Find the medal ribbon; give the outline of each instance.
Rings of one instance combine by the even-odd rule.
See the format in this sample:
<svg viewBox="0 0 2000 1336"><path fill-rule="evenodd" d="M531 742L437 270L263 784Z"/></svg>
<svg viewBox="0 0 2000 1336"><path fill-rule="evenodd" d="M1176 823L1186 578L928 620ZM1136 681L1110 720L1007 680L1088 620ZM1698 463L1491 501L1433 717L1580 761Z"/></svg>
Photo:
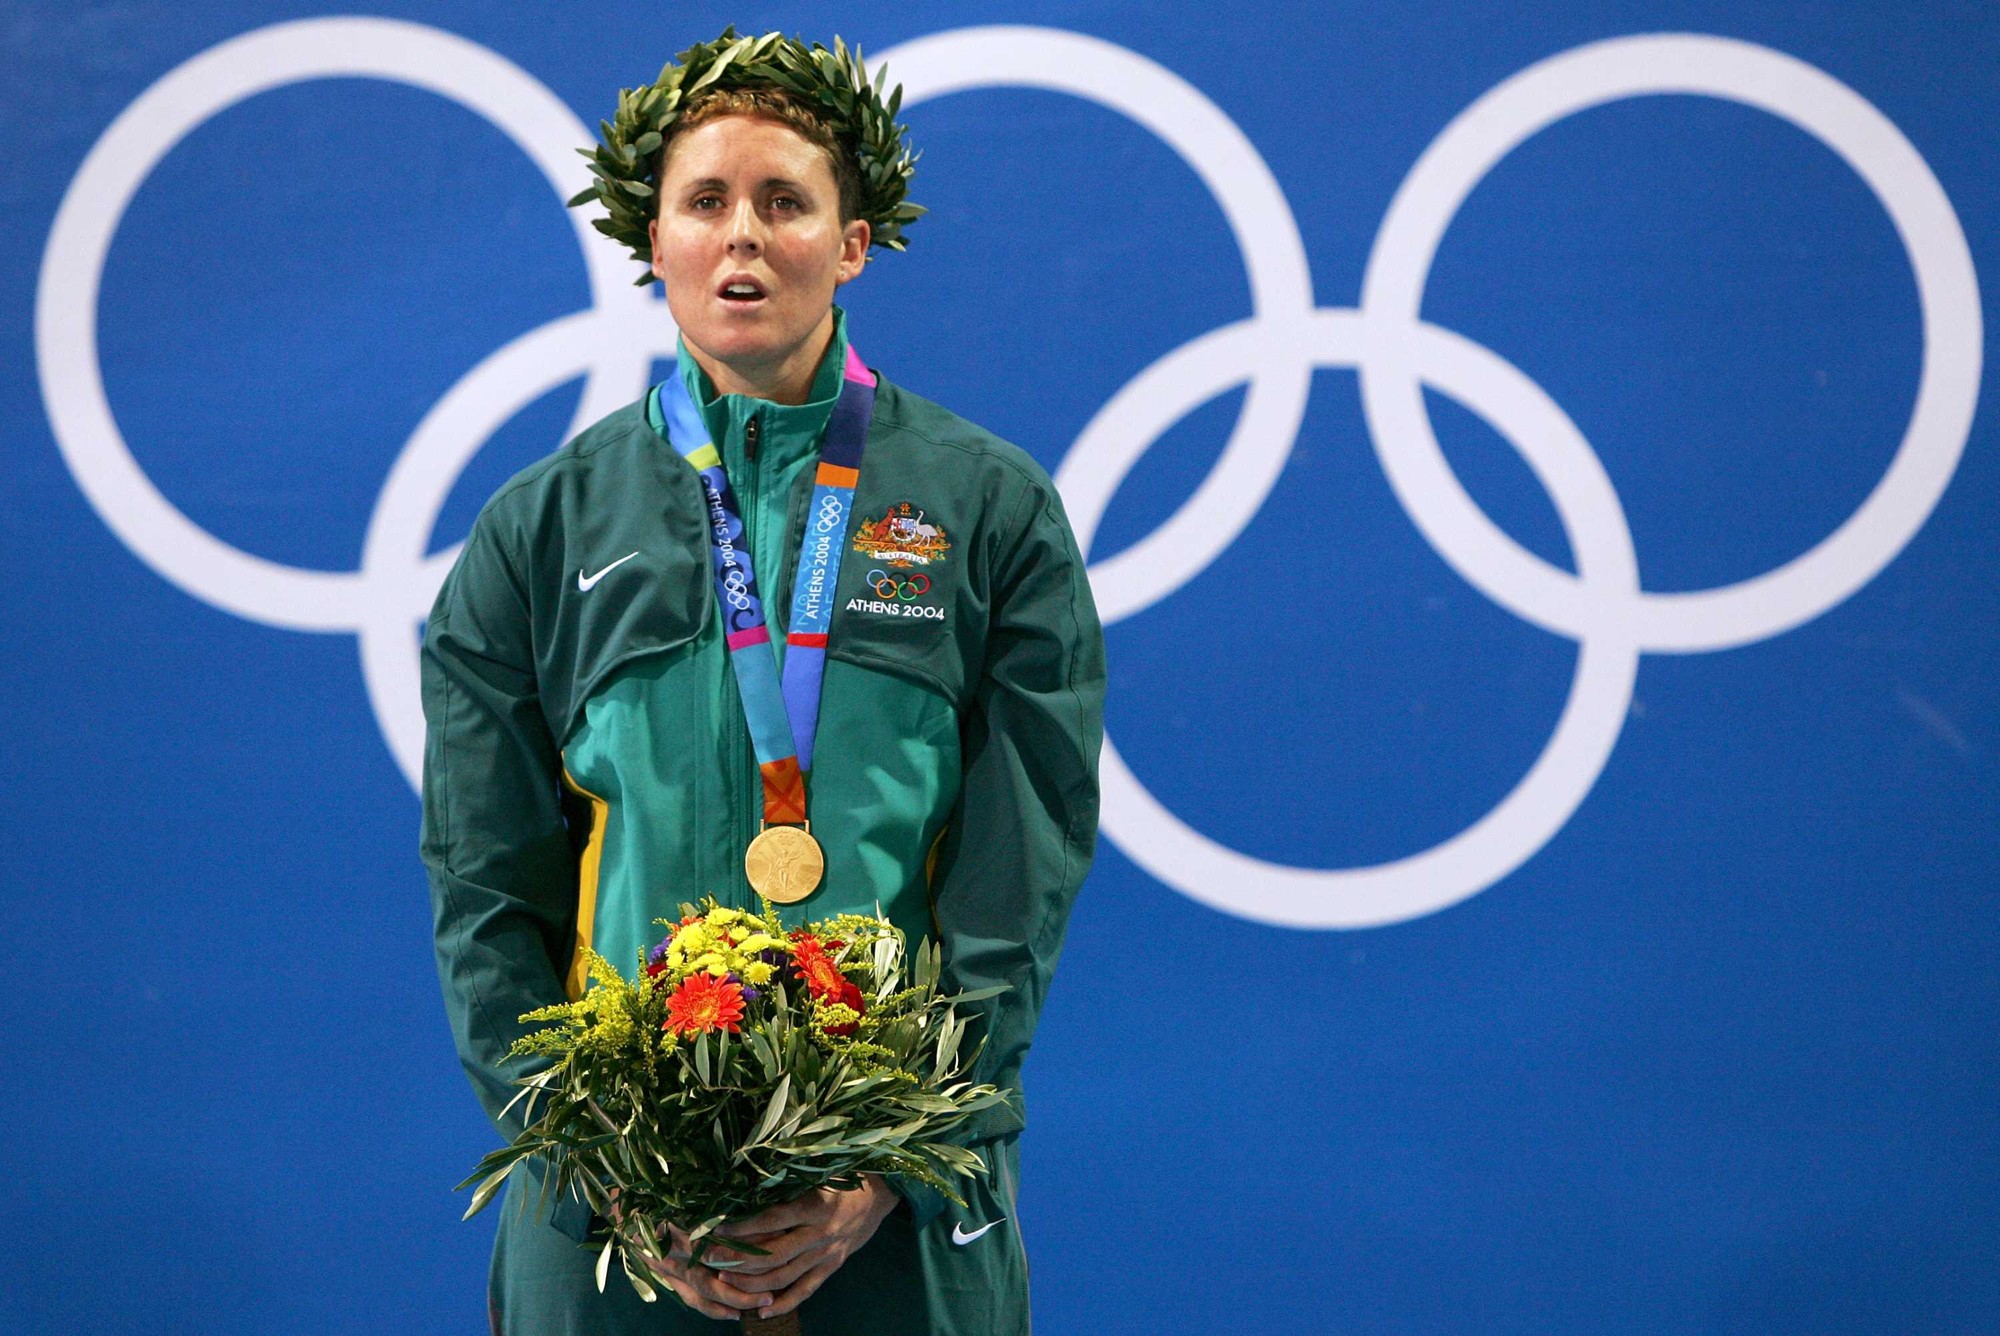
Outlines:
<svg viewBox="0 0 2000 1336"><path fill-rule="evenodd" d="M805 775L811 771L825 659L836 588L877 382L849 344L840 393L826 427L795 578L782 684L737 500L703 419L678 373L654 392L648 414L698 474L707 507L712 562L729 655L762 780L765 824L797 824L807 821Z"/></svg>

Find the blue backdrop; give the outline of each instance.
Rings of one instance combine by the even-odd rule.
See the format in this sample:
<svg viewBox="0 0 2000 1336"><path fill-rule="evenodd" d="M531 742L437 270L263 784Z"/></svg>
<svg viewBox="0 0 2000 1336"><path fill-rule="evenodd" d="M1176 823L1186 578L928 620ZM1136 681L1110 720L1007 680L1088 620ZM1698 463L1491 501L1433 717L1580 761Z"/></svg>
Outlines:
<svg viewBox="0 0 2000 1336"><path fill-rule="evenodd" d="M857 40L907 82L926 219L843 296L872 363L1029 449L1058 476L1089 551L1112 654L1105 830L1030 1065L1023 1216L1040 1329L1057 1332L1967 1332L2000 1330L2000 802L1998 470L1976 273L2000 266L2000 21L1986 4L1600 3L1196 6L1029 4L498 7L455 0L371 6L375 19L262 31L314 12L279 4L32 4L1 10L0 411L11 466L0 512L8 699L3 937L13 956L0 1330L56 1332L480 1331L491 1215L464 1225L450 1188L491 1141L451 1050L432 963L414 794L416 621L483 497L584 417L635 396L670 329L623 259L559 207L613 93L727 22Z"/></svg>

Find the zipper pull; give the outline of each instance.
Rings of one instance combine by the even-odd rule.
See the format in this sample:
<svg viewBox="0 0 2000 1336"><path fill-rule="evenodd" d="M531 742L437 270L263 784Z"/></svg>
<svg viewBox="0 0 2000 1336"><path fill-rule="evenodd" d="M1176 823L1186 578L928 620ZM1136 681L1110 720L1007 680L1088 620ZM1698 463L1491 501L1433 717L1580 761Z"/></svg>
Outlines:
<svg viewBox="0 0 2000 1336"><path fill-rule="evenodd" d="M757 455L757 448L759 437L759 418L753 414L746 422L745 431L745 442L746 458L751 462L755 462Z"/></svg>

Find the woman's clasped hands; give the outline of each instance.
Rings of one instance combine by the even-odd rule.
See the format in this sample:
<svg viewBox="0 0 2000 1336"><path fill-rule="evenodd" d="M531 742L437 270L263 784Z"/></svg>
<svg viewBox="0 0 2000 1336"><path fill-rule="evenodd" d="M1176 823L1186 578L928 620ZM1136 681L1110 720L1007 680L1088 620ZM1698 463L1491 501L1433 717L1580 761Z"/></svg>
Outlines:
<svg viewBox="0 0 2000 1336"><path fill-rule="evenodd" d="M720 1232L761 1249L764 1255L743 1253L723 1246L710 1246L700 1263L691 1262L692 1247L685 1233L669 1225L671 1246L666 1261L650 1264L653 1271L686 1305L711 1318L734 1319L751 1312L766 1319L793 1312L868 1241L899 1200L879 1175L865 1175L861 1188L844 1191L827 1187L723 1228Z"/></svg>

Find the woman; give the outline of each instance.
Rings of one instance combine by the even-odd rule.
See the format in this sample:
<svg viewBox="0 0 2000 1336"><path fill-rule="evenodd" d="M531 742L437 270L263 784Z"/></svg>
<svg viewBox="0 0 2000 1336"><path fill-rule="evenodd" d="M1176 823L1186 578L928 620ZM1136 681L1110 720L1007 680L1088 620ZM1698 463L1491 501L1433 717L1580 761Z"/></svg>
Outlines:
<svg viewBox="0 0 2000 1336"><path fill-rule="evenodd" d="M580 947L627 963L684 898L753 906L752 875L788 896L787 923L880 907L910 938L942 942L947 989L1011 988L980 1008L986 1044L973 1075L1011 1093L964 1138L990 1166L961 1209L922 1186L872 1177L855 1192L823 1191L738 1226L768 1252L724 1273L678 1259L662 1277L685 1307L643 1304L622 1281L596 1290L588 1210L572 1199L540 1209L532 1183L502 1214L489 1289L495 1330L525 1334L711 1331L710 1319L799 1312L812 1336L1027 1332L1026 1257L1014 1223L1022 1065L1094 841L1104 662L1086 576L1051 482L1027 455L868 369L850 345L834 289L860 275L872 244L901 250L910 160L893 115L849 53L733 33L684 53L653 87L626 94L596 160L605 232L627 242L662 283L683 341L676 376L515 477L486 504L431 613L423 654L427 740L422 848L432 887L439 971L461 1058L498 1128L524 1064L507 1056L523 1012L581 992ZM719 546L761 580L772 643L745 645L739 585L716 585ZM772 755L758 673L781 673L797 763ZM746 848L772 830L823 851L816 883L794 859L746 863Z"/></svg>

